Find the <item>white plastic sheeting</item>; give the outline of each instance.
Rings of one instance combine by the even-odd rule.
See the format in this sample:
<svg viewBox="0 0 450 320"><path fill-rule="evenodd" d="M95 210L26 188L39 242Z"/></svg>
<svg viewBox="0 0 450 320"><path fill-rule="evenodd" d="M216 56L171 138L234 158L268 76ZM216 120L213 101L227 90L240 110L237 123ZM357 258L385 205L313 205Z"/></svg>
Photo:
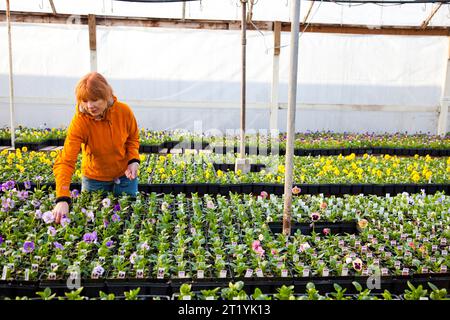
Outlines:
<svg viewBox="0 0 450 320"><path fill-rule="evenodd" d="M109 79L119 99L129 103L135 112L140 126L155 129L194 128L195 121L200 121L203 130L239 128L240 74L240 31L226 31L149 28L97 27L98 70ZM448 56L448 41L447 37L367 36L304 33L300 38L298 103L302 104L379 105L437 107L440 101ZM13 52L17 123L32 126L46 125L52 127L68 125L74 110L74 88L78 79L89 71L89 54L87 26L28 24L13 24ZM340 111L317 111L300 109L297 113L297 130L369 131L382 132L409 131L436 132L437 113ZM250 108L247 114L247 128L252 129L269 128L269 105L272 74L273 36L271 32L254 32L248 32L247 61L247 98ZM0 29L0 76L0 126L9 125L6 24L2 23ZM287 103L288 46L281 49L279 103ZM280 110L279 125L282 131L286 126L286 110ZM282 33L281 46L289 44L289 33Z"/></svg>

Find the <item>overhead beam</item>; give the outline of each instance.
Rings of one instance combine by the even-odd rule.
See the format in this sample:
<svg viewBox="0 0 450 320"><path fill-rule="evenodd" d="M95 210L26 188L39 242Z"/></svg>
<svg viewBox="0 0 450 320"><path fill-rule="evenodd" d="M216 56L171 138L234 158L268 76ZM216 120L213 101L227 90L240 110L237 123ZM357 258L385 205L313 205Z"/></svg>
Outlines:
<svg viewBox="0 0 450 320"><path fill-rule="evenodd" d="M442 6L444 4L442 3L438 3L433 9L429 16L422 22L421 27L423 29L427 28L428 26L428 25L434 16Z"/></svg>
<svg viewBox="0 0 450 320"><path fill-rule="evenodd" d="M188 19L182 21L178 19L160 18L140 18L111 16L107 16L97 21L97 25L104 26L156 27L217 30L241 30L241 22L238 20L210 20ZM311 23L305 31L305 24L301 23L299 29L303 32L326 33L351 34L389 35L420 36L450 36L450 27L444 27L423 28L415 26L404 26L400 27L394 26L376 26L354 25L326 24ZM72 23L80 21L81 24L88 25L88 15L79 15L80 19L73 19L73 15L29 12L11 12L11 21L15 23L35 23L66 24L68 21ZM248 30L256 30L255 26L262 31L274 31L274 22L270 21L254 21L246 26ZM291 22L281 22L281 32L289 32L291 29ZM5 16L5 11L0 11L0 22L6 21Z"/></svg>

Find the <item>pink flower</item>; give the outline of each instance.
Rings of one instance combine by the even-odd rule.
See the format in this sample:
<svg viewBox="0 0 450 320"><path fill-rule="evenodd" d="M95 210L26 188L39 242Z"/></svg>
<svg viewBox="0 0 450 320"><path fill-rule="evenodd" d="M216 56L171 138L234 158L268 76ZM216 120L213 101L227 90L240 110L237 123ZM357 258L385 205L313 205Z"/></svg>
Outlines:
<svg viewBox="0 0 450 320"><path fill-rule="evenodd" d="M321 209L323 210L327 208L327 203L326 202L322 202L320 206L320 210Z"/></svg>
<svg viewBox="0 0 450 320"><path fill-rule="evenodd" d="M323 231L324 235L329 235L330 233L330 229L328 228L324 228Z"/></svg>
<svg viewBox="0 0 450 320"><path fill-rule="evenodd" d="M255 252L257 249L257 248L261 246L260 242L259 240L255 240L252 244L252 248Z"/></svg>
<svg viewBox="0 0 450 320"><path fill-rule="evenodd" d="M268 198L269 196L269 195L266 191L262 191L260 194L261 198L264 199Z"/></svg>
<svg viewBox="0 0 450 320"><path fill-rule="evenodd" d="M275 249L271 249L271 254L273 255L277 255L278 253L279 252Z"/></svg>
<svg viewBox="0 0 450 320"><path fill-rule="evenodd" d="M214 204L210 199L207 203L207 208L210 209L215 209L216 208Z"/></svg>
<svg viewBox="0 0 450 320"><path fill-rule="evenodd" d="M258 247L257 250L255 250L256 253L262 257L264 255L265 251L262 247Z"/></svg>

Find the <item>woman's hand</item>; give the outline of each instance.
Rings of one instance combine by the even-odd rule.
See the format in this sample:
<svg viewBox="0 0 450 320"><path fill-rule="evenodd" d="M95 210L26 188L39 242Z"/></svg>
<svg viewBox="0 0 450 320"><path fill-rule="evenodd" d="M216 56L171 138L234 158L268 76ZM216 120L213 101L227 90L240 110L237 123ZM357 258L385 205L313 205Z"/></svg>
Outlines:
<svg viewBox="0 0 450 320"><path fill-rule="evenodd" d="M69 205L67 202L63 201L59 202L58 202L52 212L54 216L55 220L55 222L59 224L62 218L63 217L68 215L69 209Z"/></svg>
<svg viewBox="0 0 450 320"><path fill-rule="evenodd" d="M128 169L125 172L126 177L131 180L136 179L136 178L138 174L139 163L135 162L132 163L128 165Z"/></svg>

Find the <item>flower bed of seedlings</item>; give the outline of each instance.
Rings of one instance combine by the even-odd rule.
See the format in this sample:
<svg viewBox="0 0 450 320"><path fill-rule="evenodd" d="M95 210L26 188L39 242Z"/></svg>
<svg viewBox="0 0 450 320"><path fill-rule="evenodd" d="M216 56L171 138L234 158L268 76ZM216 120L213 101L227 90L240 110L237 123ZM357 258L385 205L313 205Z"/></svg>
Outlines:
<svg viewBox="0 0 450 320"><path fill-rule="evenodd" d="M175 293L171 296L157 295L144 295L140 294L141 288L132 289L128 291L124 291L122 295L117 295L100 291L98 297L89 297L83 295L83 287L69 292L65 292L63 296L58 296L48 287L41 291L37 291L35 297L21 296L16 296L15 300L123 300L206 300L298 300L449 300L450 298L445 288L441 289L429 282L427 284L430 289L425 289L423 285L417 285L417 287L408 281L407 283L408 287L402 295L391 294L388 289L381 293L374 293L369 289L364 289L357 281L351 282L357 292L354 294L347 293L347 289L343 288L338 284L333 285L334 291L321 294L312 281L307 284L304 293L295 293L293 285L288 286L284 285L276 289L276 293L268 294L263 292L257 287L252 294L247 293L244 289L245 284L242 280L235 283L231 282L225 287L217 287L213 289L206 289L196 292L192 290L192 285L185 283L181 285L179 293ZM4 297L7 301L15 298Z"/></svg>
<svg viewBox="0 0 450 320"><path fill-rule="evenodd" d="M321 132L309 132L307 133L297 133L294 140L295 155L301 156L314 155L347 155L352 153L361 154L367 153L372 154L412 155L450 156L450 135L443 137L426 134L373 134L367 133L361 134ZM180 130L168 131L153 131L142 128L139 133L141 147L139 151L149 153L157 153L163 148L205 149L208 145L211 150L219 153L238 152L240 135L230 135L218 136L198 134L194 134ZM65 129L48 128L43 129L19 127L15 131L17 147L27 146L35 151L44 146L63 146L66 133ZM286 134L267 135L259 132L254 134L247 134L245 144L247 153L254 154L285 153L286 145ZM0 128L0 145L10 145L10 133L8 128Z"/></svg>
<svg viewBox="0 0 450 320"><path fill-rule="evenodd" d="M294 157L294 183L299 184L393 184L397 183L428 184L447 184L450 180L450 157L435 158L430 156L400 157L386 155L380 156L364 155L359 157L352 154L348 156L305 157ZM252 163L259 165L258 172L252 172L244 175L239 172L220 170L220 164L234 164L236 155L160 155L150 154L141 156L141 162L139 178L141 184L181 184L204 183L228 184L251 183L261 183L282 184L285 178L284 157L272 156L250 156ZM4 150L0 153L0 181L14 180L21 182L30 181L35 182L37 176L42 183L54 182L52 168L57 152L24 152L17 148L15 153ZM78 183L81 179L80 160L78 161L73 180Z"/></svg>
<svg viewBox="0 0 450 320"><path fill-rule="evenodd" d="M381 287L393 293L402 293L407 287L406 280L435 283L438 287L449 288L448 268L450 264L448 255L450 236L450 197L438 192L434 195L405 193L390 197L358 196L331 197L304 195L294 197L292 222L309 224L311 233L303 234L299 231L288 237L272 233L269 223L282 220L283 198L263 192L257 197L246 195L213 196L140 194L135 200L126 196L115 198L97 193L82 193L75 198L69 215L57 226L53 220L54 193L47 190L17 190L11 181L1 195L0 228L0 263L2 274L0 289L8 296L22 296L25 289L34 296L37 288L50 287L62 296L67 289L66 279L80 274L86 295L99 297L99 290L120 295L139 286L143 295L168 295L178 292L184 283L189 282L193 291L206 290L227 286L230 281L244 281L247 293L254 293L257 288L265 293L276 293L277 288L293 286L293 293L304 293L308 282L313 282L321 292L333 292L333 282L351 291L354 281L364 284L367 278L376 275L382 276ZM347 222L356 224L357 230L351 233L335 233L332 227L324 227L320 222L337 223ZM21 283L12 286L13 281Z"/></svg>

